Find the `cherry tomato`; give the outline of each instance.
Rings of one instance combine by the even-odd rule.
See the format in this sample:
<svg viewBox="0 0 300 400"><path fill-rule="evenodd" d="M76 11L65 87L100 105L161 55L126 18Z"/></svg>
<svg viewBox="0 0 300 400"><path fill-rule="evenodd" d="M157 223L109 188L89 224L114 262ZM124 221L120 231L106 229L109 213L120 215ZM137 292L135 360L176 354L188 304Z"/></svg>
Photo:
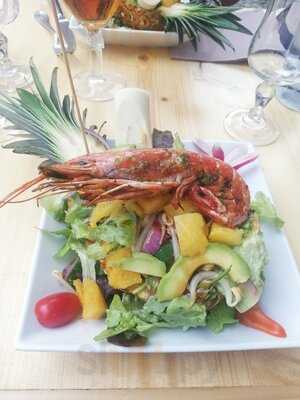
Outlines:
<svg viewBox="0 0 300 400"><path fill-rule="evenodd" d="M240 323L249 327L259 330L263 331L271 335L279 337L286 337L287 335L285 330L280 324L273 320L264 313L260 308L258 304L251 309L244 313L237 313L237 317Z"/></svg>
<svg viewBox="0 0 300 400"><path fill-rule="evenodd" d="M34 310L36 317L40 323L42 325L48 328L53 328L62 326L67 324L74 320L81 312L82 309L81 304L77 295L73 293L66 292L62 292L46 296L38 301L37 302Z"/></svg>

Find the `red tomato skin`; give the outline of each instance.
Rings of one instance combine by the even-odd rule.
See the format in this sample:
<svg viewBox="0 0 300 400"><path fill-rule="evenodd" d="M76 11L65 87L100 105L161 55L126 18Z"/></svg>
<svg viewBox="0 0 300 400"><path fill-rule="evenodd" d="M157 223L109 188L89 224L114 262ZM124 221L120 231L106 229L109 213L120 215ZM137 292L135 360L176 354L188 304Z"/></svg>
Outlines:
<svg viewBox="0 0 300 400"><path fill-rule="evenodd" d="M75 319L81 313L82 309L81 304L77 295L73 293L67 292L62 292L60 293L55 293L47 296L37 301L35 305L34 311L37 319L42 326L49 328L54 328L63 326L69 323Z"/></svg>
<svg viewBox="0 0 300 400"><path fill-rule="evenodd" d="M285 329L277 322L273 320L269 317L263 312L258 304L251 309L244 313L237 313L237 318L241 324L264 332L277 337L283 338L287 337Z"/></svg>

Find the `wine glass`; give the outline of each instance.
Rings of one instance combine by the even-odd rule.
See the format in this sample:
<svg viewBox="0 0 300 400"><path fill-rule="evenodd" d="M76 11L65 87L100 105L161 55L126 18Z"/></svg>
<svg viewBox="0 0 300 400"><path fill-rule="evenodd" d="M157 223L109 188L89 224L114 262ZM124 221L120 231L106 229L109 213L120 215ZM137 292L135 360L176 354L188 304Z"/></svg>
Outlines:
<svg viewBox="0 0 300 400"><path fill-rule="evenodd" d="M79 96L88 100L101 101L111 100L117 91L124 87L125 83L122 77L118 74L106 73L103 72L102 51L104 47L104 43L102 29L116 13L119 6L120 0L62 0L69 8L74 16L87 28L90 48L90 64L89 71L79 73L74 78L74 82Z"/></svg>
<svg viewBox="0 0 300 400"><path fill-rule="evenodd" d="M224 122L224 126L227 133L235 138L245 140L251 142L256 145L267 145L273 143L278 137L280 133L275 124L265 116L264 109L274 96L276 86L285 86L300 82L300 0L270 0L266 13L260 26L254 36L249 49L248 61L249 65L254 71L263 81L256 89L256 97L255 106L249 110L245 109L238 109L228 114ZM289 31L284 43L281 39L283 30Z"/></svg>
<svg viewBox="0 0 300 400"><path fill-rule="evenodd" d="M18 88L28 86L31 82L31 74L28 66L22 65L17 65L12 63L8 56L8 39L4 34L0 32L0 91L9 93L13 92ZM15 20L19 13L19 0L0 0L0 24L9 24Z"/></svg>

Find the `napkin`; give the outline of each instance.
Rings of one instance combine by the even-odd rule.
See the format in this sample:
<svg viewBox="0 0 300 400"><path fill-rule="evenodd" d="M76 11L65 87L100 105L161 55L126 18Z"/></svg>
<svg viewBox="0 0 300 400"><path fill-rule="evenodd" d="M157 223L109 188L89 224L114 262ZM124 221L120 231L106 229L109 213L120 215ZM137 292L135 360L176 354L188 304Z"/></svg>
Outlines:
<svg viewBox="0 0 300 400"><path fill-rule="evenodd" d="M209 62L238 62L246 60L248 56L248 50L253 36L237 32L226 30L222 30L222 32L231 42L235 50L228 47L224 49L217 44L210 38L206 35L200 34L200 38L197 51L195 51L191 43L187 42L183 43L170 51L171 58L185 60ZM264 9L245 9L235 12L241 19L241 23L249 29L253 33L257 30L264 15L265 11Z"/></svg>

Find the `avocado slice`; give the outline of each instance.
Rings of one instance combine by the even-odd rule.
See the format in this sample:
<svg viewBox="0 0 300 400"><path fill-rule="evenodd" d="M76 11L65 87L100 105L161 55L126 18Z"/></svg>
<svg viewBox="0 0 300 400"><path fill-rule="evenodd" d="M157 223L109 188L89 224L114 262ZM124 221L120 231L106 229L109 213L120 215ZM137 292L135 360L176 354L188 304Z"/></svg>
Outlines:
<svg viewBox="0 0 300 400"><path fill-rule="evenodd" d="M206 259L206 263L210 263L215 264L225 270L229 270L229 275L232 280L237 283L242 283L247 281L250 277L250 270L247 264L242 257L238 255L235 251L228 246L224 244L216 243L210 243L203 257Z"/></svg>
<svg viewBox="0 0 300 400"><path fill-rule="evenodd" d="M193 274L196 269L201 265L205 264L203 256L186 257L180 256L173 265L169 271L161 280L158 287L156 292L156 296L159 301L165 301L170 300L183 294L190 278Z"/></svg>
<svg viewBox="0 0 300 400"><path fill-rule="evenodd" d="M173 265L170 270L160 281L156 294L159 301L166 301L182 295L193 273L202 265L210 263L217 265L225 270L229 270L229 275L232 280L237 283L242 283L247 281L250 276L250 271L246 262L227 245L216 243L210 243L207 248L206 252L202 256L186 257L179 257Z"/></svg>
<svg viewBox="0 0 300 400"><path fill-rule="evenodd" d="M121 262L119 267L122 269L135 272L138 272L142 274L154 276L161 277L166 274L166 267L165 263L159 260L155 257L149 254L140 252L134 252L131 257L125 259Z"/></svg>

